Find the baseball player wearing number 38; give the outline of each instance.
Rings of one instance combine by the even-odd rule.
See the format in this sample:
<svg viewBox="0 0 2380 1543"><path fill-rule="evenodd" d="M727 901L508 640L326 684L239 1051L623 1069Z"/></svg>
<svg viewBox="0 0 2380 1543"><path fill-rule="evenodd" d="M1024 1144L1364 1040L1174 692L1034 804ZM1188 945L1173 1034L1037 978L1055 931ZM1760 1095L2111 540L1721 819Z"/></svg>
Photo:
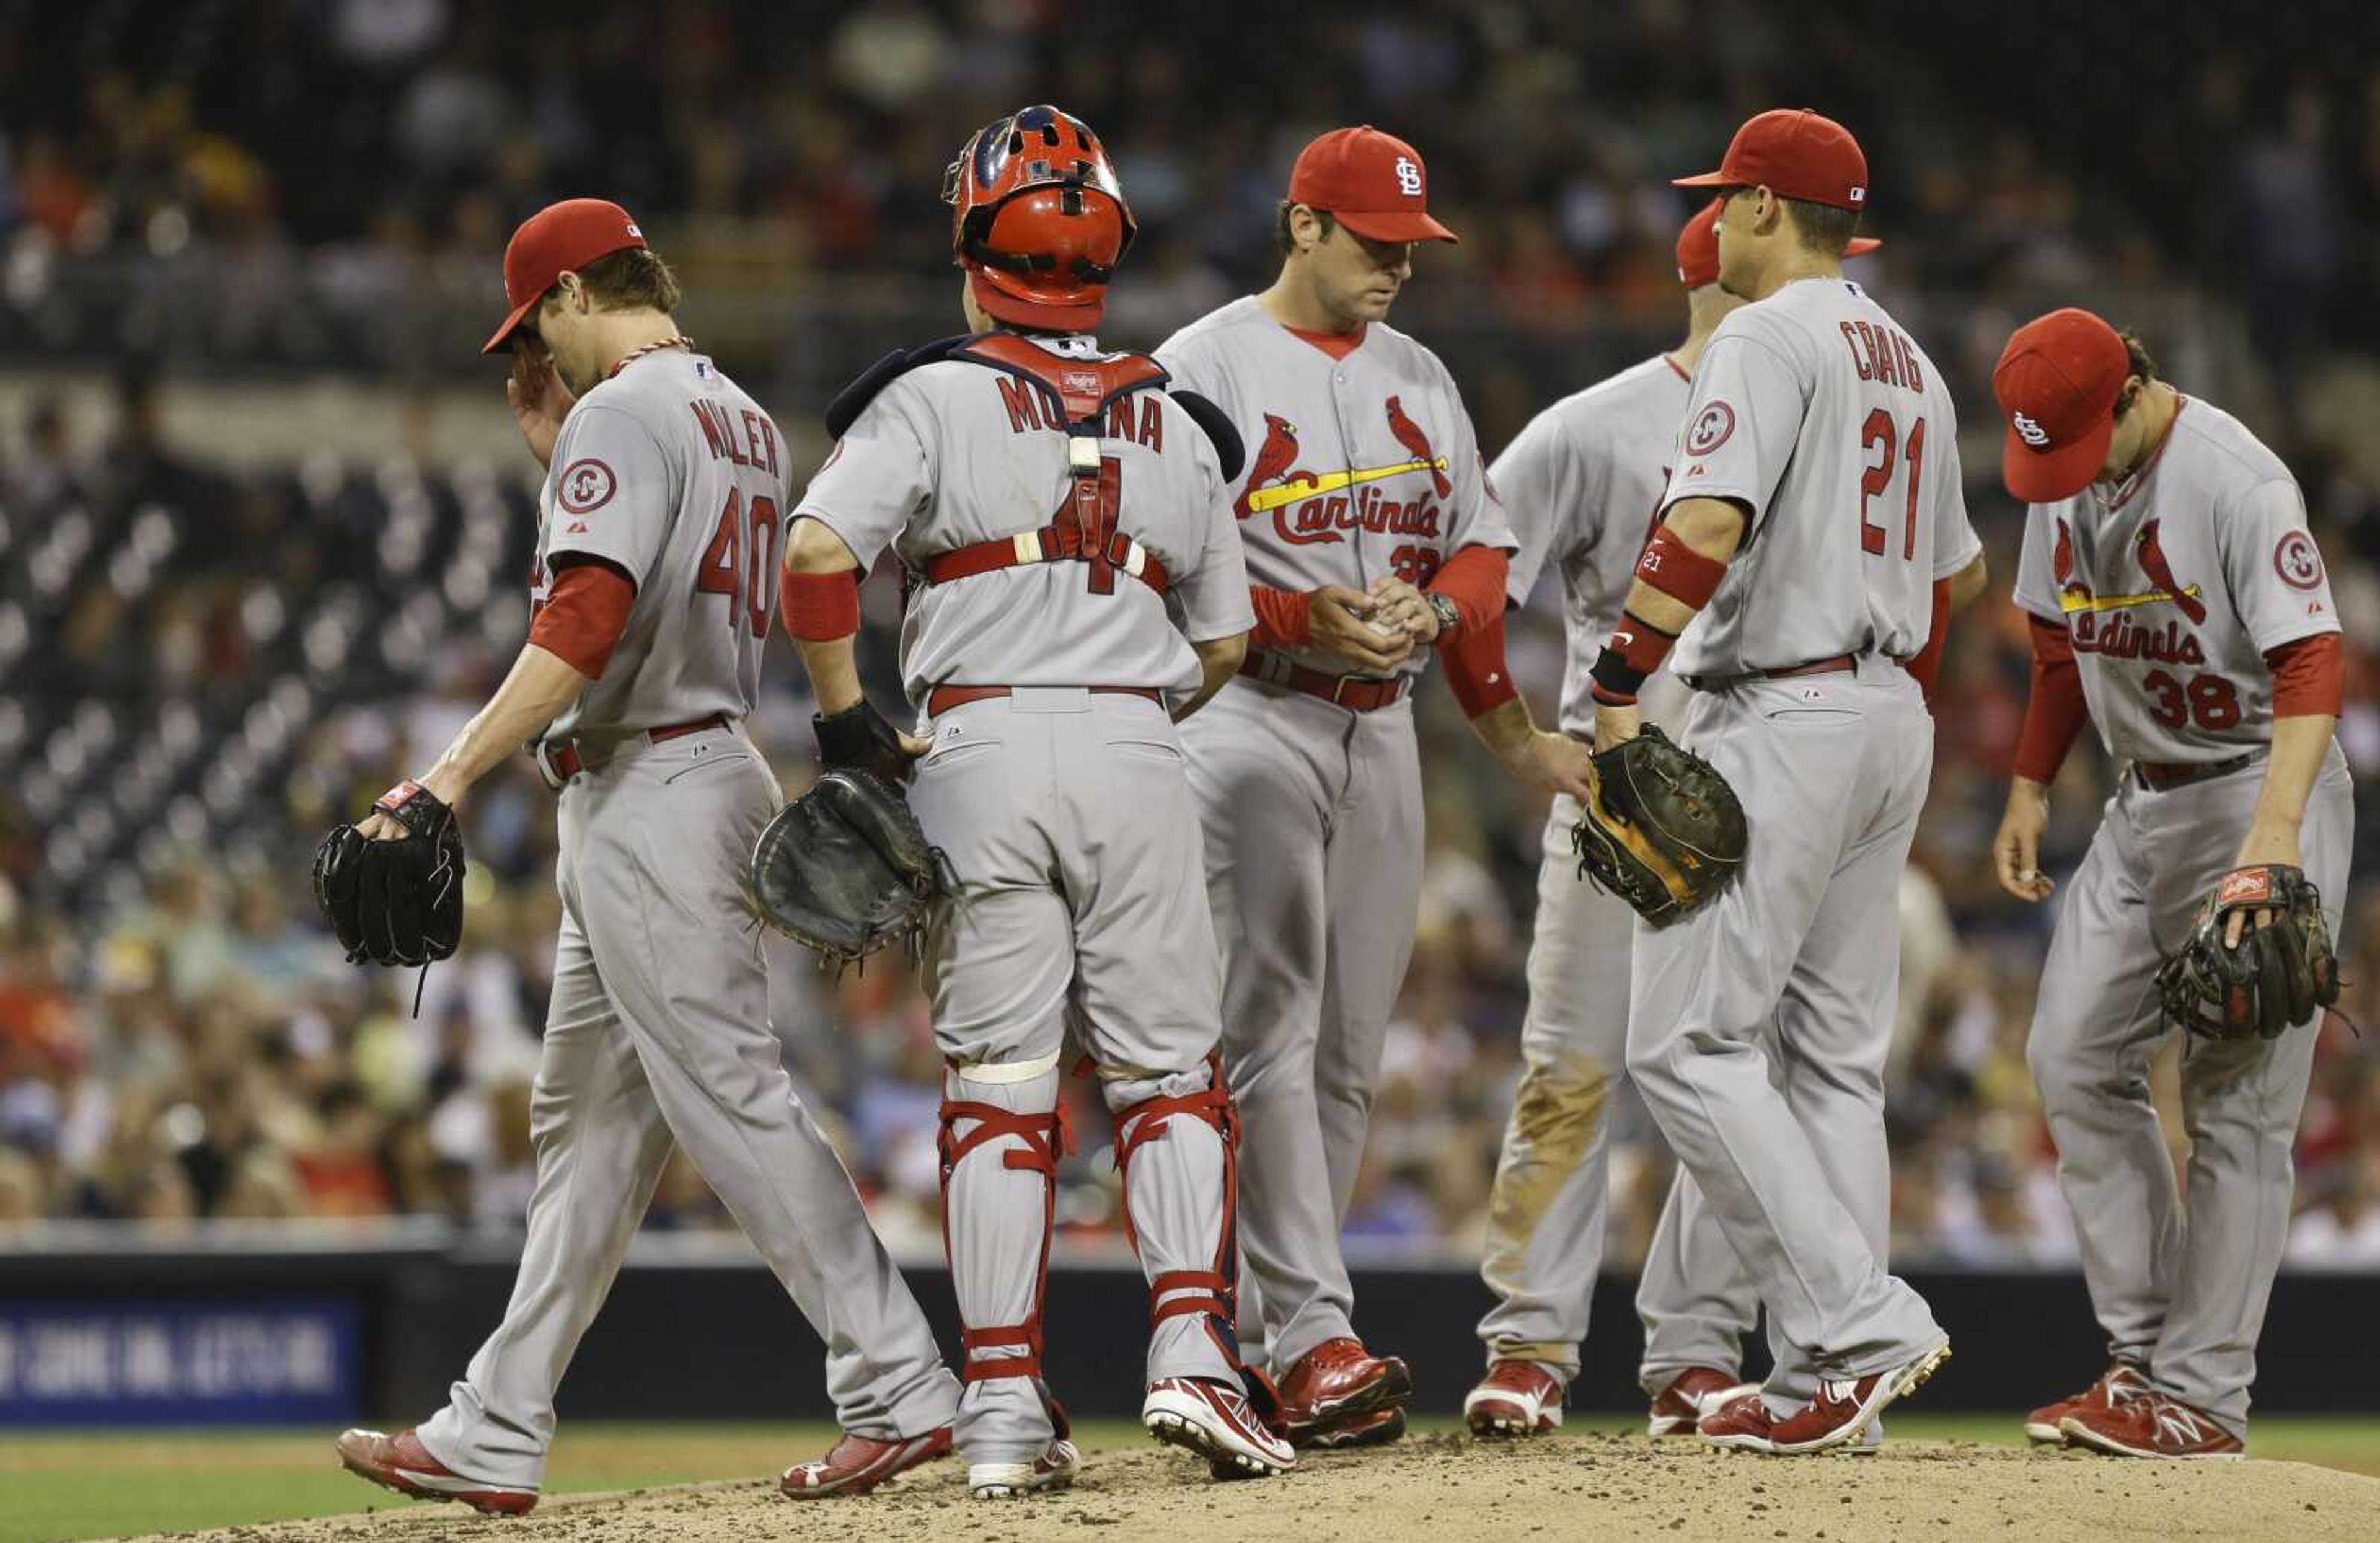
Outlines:
<svg viewBox="0 0 2380 1543"><path fill-rule="evenodd" d="M1755 1452L1798 1455L1863 1441L1886 1406L1923 1383L1949 1355L1948 1339L1920 1295L1887 1270L1889 1188L1881 1087L1897 990L1898 889L1930 773L1933 731L1919 683L1954 603L1984 582L1980 546L1962 504L1953 405L1932 363L1899 323L1840 270L1868 192L1865 158L1846 128L1813 112L1771 111L1742 127L1718 170L1682 182L1719 190L1719 284L1749 302L1720 322L1695 371L1660 525L1644 550L1621 617L1592 669L1598 751L1637 735L1636 689L1664 660L1694 692L1682 742L1714 766L1741 800L1750 841L1739 881L1680 920L1635 929L1627 1035L1628 1070L1765 1303L1776 1366L1764 1391L1740 1396L1698 1422L1704 1440Z"/></svg>
<svg viewBox="0 0 2380 1543"><path fill-rule="evenodd" d="M2027 902L2052 893L2037 864L2050 783L2087 717L2111 756L2130 763L2059 907L2027 1046L2111 1364L2091 1388L2029 1415L2029 1436L2119 1455L2222 1459L2241 1454L2258 1338L2291 1210L2293 1139L2308 1085L2320 1008L2338 994L2326 940L2338 932L2353 838L2352 786L2334 730L2342 701L2340 625L2299 491L2286 467L2233 417L2160 381L2146 349L2089 312L2066 309L2020 328L1998 362L1993 386L2007 426L2004 480L2030 506L2014 597L2033 629L2034 686L1995 857L2000 883ZM2189 1148L2186 1209L2148 1087L2149 1066L2179 1017L2187 1028L2180 1083ZM2200 1011L2197 960L2220 977L2233 958L2250 966Z"/></svg>
<svg viewBox="0 0 2380 1543"><path fill-rule="evenodd" d="M777 782L739 725L753 707L775 586L768 580L787 489L781 438L766 415L675 329L676 281L618 205L579 199L550 206L519 227L504 255L509 315L487 348L515 352L508 396L532 452L550 469L541 493L530 638L500 689L429 772L381 802L454 801L524 740L559 796L561 935L531 1112L537 1174L517 1282L504 1317L434 1418L397 1435L349 1430L337 1442L348 1468L399 1492L516 1514L534 1506L554 1425L553 1396L577 1344L606 1296L674 1143L683 1146L826 1343L827 1378L845 1435L826 1459L791 1469L781 1487L795 1499L857 1490L947 1451L958 1389L834 1151L797 1100L767 1018L766 962L742 917L745 858L780 800Z"/></svg>

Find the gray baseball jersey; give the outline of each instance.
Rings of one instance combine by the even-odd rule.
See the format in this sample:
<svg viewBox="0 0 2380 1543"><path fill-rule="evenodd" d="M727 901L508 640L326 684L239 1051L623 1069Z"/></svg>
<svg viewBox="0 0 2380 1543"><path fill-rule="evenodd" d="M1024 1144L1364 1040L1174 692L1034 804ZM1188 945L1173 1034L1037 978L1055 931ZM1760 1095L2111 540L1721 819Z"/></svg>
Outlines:
<svg viewBox="0 0 2380 1543"><path fill-rule="evenodd" d="M557 565L595 558L621 571L638 589L626 626L601 675L548 728L546 737L609 736L719 715L738 720L753 710L776 589L788 486L781 437L769 416L705 357L668 349L636 359L576 402L562 426L541 492L531 603L541 605Z"/></svg>
<svg viewBox="0 0 2380 1543"><path fill-rule="evenodd" d="M913 596L903 636L903 673L922 712L938 685L1006 686L1008 693L933 713L909 798L928 837L946 852L961 889L928 933L925 978L946 1069L943 1110L945 1228L969 1367L954 1437L972 1464L1032 1463L1058 1431L1054 1403L1040 1378L1041 1308L1054 1188L1060 1064L1070 1041L1091 1056L1114 1120L1132 1236L1154 1293L1147 1378L1236 1376L1228 1313L1232 1183L1228 1105L1208 1062L1220 1034L1221 984L1181 739L1162 705L1125 689L1194 689L1201 673L1188 643L1244 633L1255 620L1218 456L1208 433L1160 389L1118 397L1099 443L1112 526L1157 555L1172 579L1168 596L1122 573L1103 593L1082 561L1038 562L938 582ZM1065 432L1029 382L978 363L946 359L897 377L860 414L804 495L799 513L832 528L865 564L889 543L917 570L940 554L1040 528L1074 489ZM1087 337L1038 343L1058 359L1101 358Z"/></svg>
<svg viewBox="0 0 2380 1543"><path fill-rule="evenodd" d="M1575 735L1592 735L1594 710L1589 674L1597 647L1619 620L1636 562L1658 518L1688 397L1688 377L1669 355L1662 354L1560 401L1538 413L1496 460L1490 472L1518 542L1509 571L1508 597L1515 606L1525 604L1548 565L1560 577L1560 613L1569 643L1560 708L1560 727Z"/></svg>
<svg viewBox="0 0 2380 1543"><path fill-rule="evenodd" d="M2073 1213L2094 1306L2115 1359L2138 1367L2153 1385L2243 1434L2260 1330L2293 1201L2289 1151L2307 1090L2319 1014L2273 1041L2189 1042L2181 1065L2182 1120L2191 1136L2186 1206L2147 1087L2150 1063L2170 1036L2159 1014L2153 977L2235 858L2262 793L2274 699L2265 650L2339 628L2322 561L2288 469L2235 419L2203 401L2185 400L2162 443L2127 481L2030 510L2015 598L2026 612L2067 625L2092 717L2111 754L2149 762L2214 764L2250 755L2249 765L2161 791L2125 776L2080 869L2064 886L2028 1040L2028 1057L2058 1148L2059 1185ZM2310 796L2299 844L2334 938L2339 935L2354 837L2353 790L2342 752L2333 744Z"/></svg>
<svg viewBox="0 0 2380 1543"><path fill-rule="evenodd" d="M1271 319L1256 298L1246 296L1190 324L1161 345L1158 355L1179 384L1206 395L1223 409L1240 431L1248 455L1232 503L1254 582L1301 592L1333 583L1359 590L1386 573L1426 587L1448 555L1469 544L1510 548L1514 545L1453 379L1431 350L1383 323L1367 326L1352 350L1338 358ZM1342 667L1326 655L1293 651L1297 662L1334 672ZM1427 665L1427 650L1415 650L1401 669L1415 674Z"/></svg>
<svg viewBox="0 0 2380 1543"><path fill-rule="evenodd" d="M737 723L752 700L776 582L783 480L782 446L767 418L706 359L673 351L640 357L577 403L557 441L541 509L540 575L564 553L602 558L638 584L625 635L601 674L548 734L583 734L587 765L563 787L558 820L563 918L531 1115L538 1172L516 1285L504 1319L418 1437L451 1470L482 1481L534 1489L541 1480L559 1381L609 1289L674 1146L685 1149L827 1344L827 1377L844 1428L887 1440L925 1436L952 1419L960 1391L838 1157L799 1101L768 1019L765 957L744 927L743 865L782 797L775 779ZM730 723L656 740L632 730L671 726L717 712Z"/></svg>
<svg viewBox="0 0 2380 1543"><path fill-rule="evenodd" d="M1932 582L1962 570L1982 549L1965 514L1954 406L1929 358L1855 282L1815 277L1790 284L1764 301L1738 309L1720 322L1699 362L1664 506L1688 497L1731 498L1751 510L1744 545L1710 603L1678 643L1670 666L1686 678L1722 678L1871 650L1906 661L1925 647L1930 629Z"/></svg>
<svg viewBox="0 0 2380 1543"><path fill-rule="evenodd" d="M1361 712L1244 676L1182 728L1206 843L1208 885L1225 965L1224 1058L1242 1110L1247 1153L1239 1185L1250 1291L1242 1318L1261 1330L1274 1370L1283 1372L1325 1341L1352 1334L1352 1294L1339 1237L1362 1154L1385 1029L1410 956L1422 869L1421 783L1409 699ZM1425 586L1460 546L1514 544L1487 478L1468 416L1446 370L1429 350L1384 324L1325 346L1289 331L1246 297L1178 332L1158 354L1178 383L1212 399L1235 423L1250 453L1232 501L1253 580L1298 591L1332 582L1360 590L1385 574ZM1292 650L1291 661L1335 674L1346 667L1327 653ZM1398 673L1417 675L1428 650L1417 650Z"/></svg>
<svg viewBox="0 0 2380 1543"><path fill-rule="evenodd" d="M1766 1307L1776 1367L1767 1386L1773 1406L1797 1406L1819 1379L1849 1379L1930 1363L1946 1340L1922 1298L1888 1271L1889 1177L1883 1123L1883 1075L1898 990L1898 889L1932 766L1932 726L1915 682L1900 664L1928 641L1933 582L1963 569L1980 549L1962 506L1952 405L1925 353L1856 284L1811 277L1734 311L1719 324L1699 364L1666 503L1700 495L1735 499L1749 510L1745 544L1670 662L1698 690L1682 737L1724 775L1743 803L1752 844L1739 883L1700 911L1659 930L1639 926L1633 958L1627 1062L1637 1087L1749 1273ZM1806 664L1821 670L1770 680L1757 674Z"/></svg>
<svg viewBox="0 0 2380 1543"><path fill-rule="evenodd" d="M1216 450L1208 434L1160 389L1126 395L1109 415L1100 452L1112 461L1116 526L1161 559L1171 581L1166 599L1135 580L1096 593L1079 563L1040 563L922 588L912 595L903 630L903 671L913 702L936 685L1109 686L1187 690L1199 685L1199 667L1189 644L1243 634L1254 625L1245 568ZM797 513L831 527L866 566L890 543L912 570L942 553L1041 526L1070 491L1065 437L1036 389L1017 377L974 363L942 360L897 378L861 413L803 494ZM1060 358L1099 358L1095 340L1079 336L1043 345Z"/></svg>
<svg viewBox="0 0 2380 1543"><path fill-rule="evenodd" d="M2184 399L2166 438L2142 469L2116 488L2095 484L2060 504L2030 506L2014 594L2022 609L2068 627L2091 714L2108 753L2119 758L2166 763L2219 761L2270 739L2272 686L2264 653L2285 643L2340 629L2325 571L2296 484L2285 466L2232 416L2204 402Z"/></svg>
<svg viewBox="0 0 2380 1543"><path fill-rule="evenodd" d="M1477 1326L1490 1359L1532 1359L1567 1380L1575 1374L1605 1245L1611 1097L1623 1072L1633 911L1578 881L1569 837L1581 811L1566 795L1556 799L1544 832L1537 909L1528 959L1529 1003L1522 1035L1523 1072L1501 1146L1490 1202L1482 1276L1498 1299ZM1525 601L1544 567L1559 573L1567 647L1561 712L1565 730L1592 735L1591 660L1618 618L1639 556L1656 518L1687 398L1688 378L1666 354L1643 362L1541 411L1495 462L1491 473L1520 543L1507 589L1515 605ZM1682 1172L1664 1212L1661 1244L1645 1259L1637 1298L1646 1334L1640 1379L1654 1397L1688 1367L1735 1369L1758 1306L1742 1265Z"/></svg>

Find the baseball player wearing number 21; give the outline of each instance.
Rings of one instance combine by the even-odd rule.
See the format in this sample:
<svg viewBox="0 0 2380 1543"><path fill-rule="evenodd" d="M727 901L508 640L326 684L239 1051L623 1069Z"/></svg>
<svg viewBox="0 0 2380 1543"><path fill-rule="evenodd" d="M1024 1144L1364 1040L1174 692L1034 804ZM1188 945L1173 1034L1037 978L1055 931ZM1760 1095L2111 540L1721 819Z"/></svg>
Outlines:
<svg viewBox="0 0 2380 1543"><path fill-rule="evenodd" d="M2342 701L2340 626L2299 491L2286 467L2233 417L2160 381L2145 347L2087 311L2065 309L2021 327L2000 358L1993 386L2007 427L2003 478L2029 510L2014 598L2030 621L2034 656L2032 693L1995 858L2002 886L2029 902L2051 893L2037 859L2050 783L2087 718L2126 771L2059 907L2027 1046L2111 1364L2093 1386L2027 1417L2030 1437L2121 1455L2216 1459L2241 1454L2257 1340L2290 1214L2293 1137L2307 1090L2321 1008L2338 994L2327 939L2338 934L2353 838L2352 786L2334 730ZM2190 1145L2186 1210L2148 1086L2149 1066L2178 1020L2186 1027L2180 1088Z"/></svg>
<svg viewBox="0 0 2380 1543"><path fill-rule="evenodd" d="M1911 664L1921 664L1958 595L1980 589L1983 560L1962 501L1952 402L1925 351L1840 265L1868 195L1865 158L1846 128L1812 112L1770 111L1740 129L1718 171L1682 182L1719 190L1719 284L1749 302L1720 322L1695 370L1660 524L1643 552L1621 614L1592 669L1598 751L1637 735L1636 689L1665 661L1694 693L1681 742L1714 765L1741 800L1751 843L1738 881L1678 921L1637 924L1631 963L1627 1069L1766 1304L1776 1367L1764 1391L1737 1397L1698 1422L1705 1441L1771 1454L1811 1453L1864 1440L1886 1405L1922 1384L1949 1355L1948 1339L1921 1297L1886 1268L1890 1193L1881 1086L1897 990L1897 892L1930 773L1933 725Z"/></svg>
<svg viewBox="0 0 2380 1543"><path fill-rule="evenodd" d="M826 1375L845 1435L825 1460L795 1466L781 1484L795 1499L857 1490L946 1451L958 1388L837 1156L798 1100L767 1017L766 961L743 918L745 857L780 800L776 780L740 726L754 706L775 587L769 577L788 491L781 438L764 412L675 329L676 281L618 205L582 198L550 206L521 225L504 254L509 315L486 349L514 351L511 405L533 455L550 468L541 492L530 637L496 695L419 783L450 804L525 740L558 800L562 927L531 1113L537 1177L513 1299L443 1409L412 1431L347 1431L337 1449L350 1470L402 1493L514 1514L534 1506L555 1423L553 1396L578 1343L605 1299L674 1146L682 1146L826 1343Z"/></svg>

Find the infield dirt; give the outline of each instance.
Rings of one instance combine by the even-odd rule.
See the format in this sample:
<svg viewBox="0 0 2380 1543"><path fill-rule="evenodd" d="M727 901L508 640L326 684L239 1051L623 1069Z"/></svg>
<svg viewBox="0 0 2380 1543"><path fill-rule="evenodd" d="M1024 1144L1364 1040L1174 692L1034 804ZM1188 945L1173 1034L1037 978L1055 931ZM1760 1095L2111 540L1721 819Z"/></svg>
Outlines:
<svg viewBox="0 0 2380 1543"><path fill-rule="evenodd" d="M1118 1526L1125 1537L1153 1534L1307 1543L1657 1537L1664 1533L1831 1543L1912 1538L2372 1538L2380 1536L2380 1480L2291 1462L2149 1463L1959 1443L1891 1442L1876 1456L1778 1460L1596 1434L1495 1444L1449 1435L1414 1439L1384 1452L1308 1455L1295 1474L1267 1481L1215 1484L1191 1458L1146 1444L1092 1451L1072 1491L1002 1503L972 1501L958 1461L932 1464L866 1498L795 1503L761 1480L552 1498L528 1519L480 1518L455 1508L395 1500L370 1513L165 1536L225 1543L543 1543L555 1539L810 1540L870 1536L914 1543L1012 1543L1083 1537L1083 1527Z"/></svg>

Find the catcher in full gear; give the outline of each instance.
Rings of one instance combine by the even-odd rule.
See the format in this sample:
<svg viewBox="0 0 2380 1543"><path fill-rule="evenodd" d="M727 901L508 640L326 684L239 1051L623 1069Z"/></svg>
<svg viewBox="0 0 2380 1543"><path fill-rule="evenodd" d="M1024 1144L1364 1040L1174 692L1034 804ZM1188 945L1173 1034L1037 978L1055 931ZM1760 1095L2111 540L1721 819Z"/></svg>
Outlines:
<svg viewBox="0 0 2380 1543"><path fill-rule="evenodd" d="M2041 980L2028 1054L2055 1142L2095 1308L2109 1340L2109 1367L2084 1391L2034 1411L2025 1427L2033 1440L2134 1456L2229 1457L2242 1452L2255 1346L2291 1211L2293 1145L2323 1010L2338 995L2333 955L2353 842L2352 786L2334 731L2342 699L2339 623L2298 489L2282 463L2231 416L2160 381L2145 347L2089 312L2068 309L2029 322L2010 339L1993 381L2007 429L2003 472L2010 492L2030 504L2015 596L2033 630L2033 689L1995 857L2001 885L2027 902L2052 893L2037 857L2051 780L2087 719L2125 768L2085 858L2068 884ZM2177 1025L2182 1028L2181 1098L2190 1147L2186 1208L2148 1087L2149 1066Z"/></svg>
<svg viewBox="0 0 2380 1543"><path fill-rule="evenodd" d="M1088 127L1054 107L1030 106L971 138L947 176L969 335L888 357L829 408L837 445L795 507L783 577L783 614L819 698L821 754L831 769L862 766L887 795L905 776L924 839L943 852L957 893L935 909L925 936L926 982L946 1071L941 1139L945 1236L963 1324L964 1389L955 1433L978 1499L1063 1488L1080 1465L1063 1412L1042 1376L1042 1301L1060 1161L1071 1145L1059 1084L1070 1062L1087 1062L1110 1111L1127 1230L1148 1275L1152 1325L1142 1419L1154 1437L1204 1454L1219 1478L1279 1474L1295 1458L1257 1406L1269 1390L1243 1371L1233 1332L1235 1110L1217 1062L1221 978L1206 893L1198 823L1174 726L1233 675L1254 618L1228 489L1241 449L1227 423L1145 356L1102 351L1090 334L1134 223L1105 152ZM856 575L890 547L909 586L901 663L918 733L900 735L864 699L856 668Z"/></svg>

